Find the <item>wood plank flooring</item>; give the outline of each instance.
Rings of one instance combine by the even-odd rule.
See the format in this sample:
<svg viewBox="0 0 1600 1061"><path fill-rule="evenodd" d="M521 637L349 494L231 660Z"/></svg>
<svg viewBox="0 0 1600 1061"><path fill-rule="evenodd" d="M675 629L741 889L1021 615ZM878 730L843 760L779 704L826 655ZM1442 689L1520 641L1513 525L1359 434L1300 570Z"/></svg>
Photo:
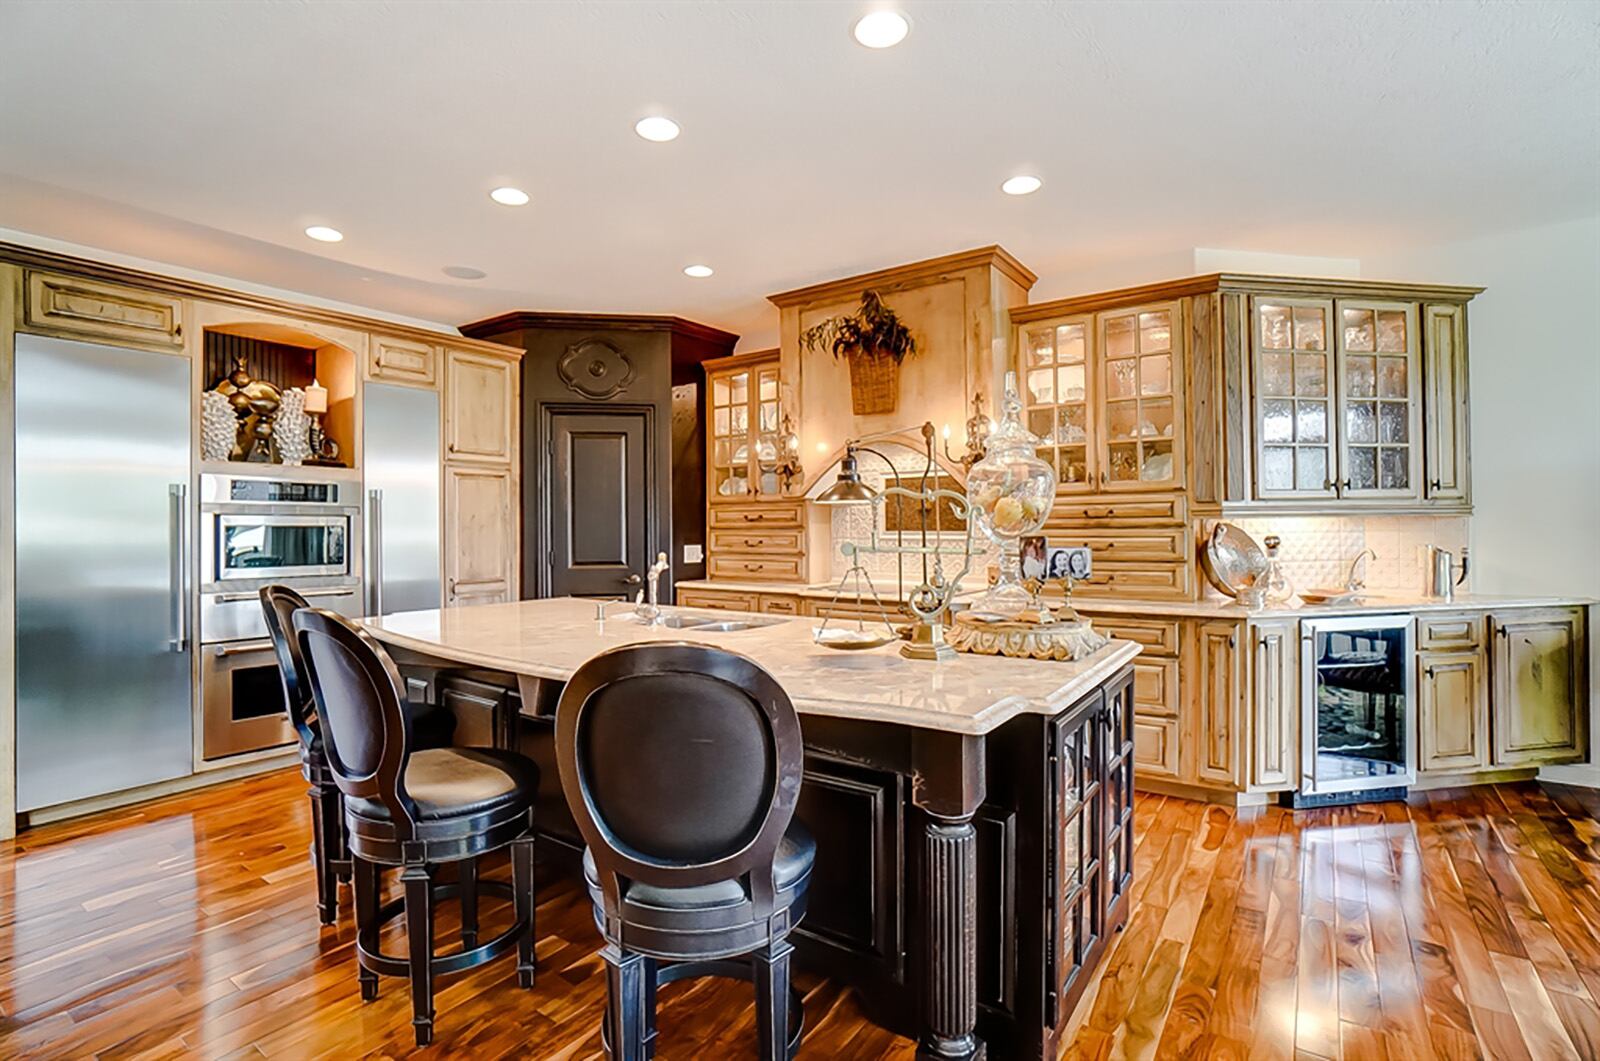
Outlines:
<svg viewBox="0 0 1600 1061"><path fill-rule="evenodd" d="M1138 797L1135 907L1078 1011L1066 1057L1383 1058L1600 1058L1600 792L1525 784L1418 795L1402 804L1293 813L1274 808L1232 811L1172 798ZM306 846L309 825L303 781L285 772L39 830L0 845L0 1057L394 1057L412 1053L404 982L385 978L381 999L365 1006L358 997L348 917L329 929L317 925ZM508 960L441 982L436 1040L427 1056L595 1058L605 986L587 899L570 880L541 881L538 985L521 992ZM754 1057L749 986L707 979L662 990L662 1058ZM851 991L804 974L808 1032L802 1058L911 1058L914 1045L865 1021ZM485 899L485 926L509 912ZM447 903L440 930L454 932Z"/></svg>

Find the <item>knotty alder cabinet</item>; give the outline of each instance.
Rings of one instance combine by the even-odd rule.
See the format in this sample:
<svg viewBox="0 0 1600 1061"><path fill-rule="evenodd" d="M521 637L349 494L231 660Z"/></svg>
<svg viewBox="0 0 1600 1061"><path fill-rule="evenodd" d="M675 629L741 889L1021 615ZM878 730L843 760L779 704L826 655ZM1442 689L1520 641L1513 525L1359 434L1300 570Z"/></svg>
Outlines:
<svg viewBox="0 0 1600 1061"><path fill-rule="evenodd" d="M1205 593L1196 564L1196 545L1210 521L1234 513L1458 513L1470 510L1466 307L1479 288L1230 274L1214 274L1013 308L1013 352L1029 427L1058 473L1057 503L1045 528L1049 537L1095 550L1095 575L1079 587L1086 597L1193 601Z"/></svg>
<svg viewBox="0 0 1600 1061"><path fill-rule="evenodd" d="M519 433L516 426L520 407L517 357L446 348L440 353L444 364L445 504L444 548L445 564L444 598L446 606L505 602L517 599L520 580L520 544L517 506Z"/></svg>

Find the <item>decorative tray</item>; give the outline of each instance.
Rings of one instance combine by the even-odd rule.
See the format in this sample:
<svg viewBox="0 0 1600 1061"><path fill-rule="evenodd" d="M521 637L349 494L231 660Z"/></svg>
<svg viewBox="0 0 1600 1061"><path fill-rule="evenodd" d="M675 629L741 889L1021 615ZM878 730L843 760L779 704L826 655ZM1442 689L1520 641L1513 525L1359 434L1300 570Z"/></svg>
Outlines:
<svg viewBox="0 0 1600 1061"><path fill-rule="evenodd" d="M977 654L1064 661L1080 660L1089 656L1109 642L1108 637L1093 630L1089 621L1081 620L1046 622L1030 622L1013 620L985 621L968 613L962 613L955 616L946 633L947 642L958 651Z"/></svg>

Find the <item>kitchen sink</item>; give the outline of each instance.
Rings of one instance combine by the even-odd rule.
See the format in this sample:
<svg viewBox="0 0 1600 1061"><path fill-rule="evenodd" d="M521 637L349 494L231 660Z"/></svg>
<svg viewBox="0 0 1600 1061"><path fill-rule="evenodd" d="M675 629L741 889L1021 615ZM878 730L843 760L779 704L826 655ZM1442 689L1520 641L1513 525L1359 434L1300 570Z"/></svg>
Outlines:
<svg viewBox="0 0 1600 1061"><path fill-rule="evenodd" d="M626 617L629 621L668 628L708 632L731 632L768 627L788 621L785 617L754 617L724 618L720 616L701 613L683 613L663 614L653 622L629 612Z"/></svg>

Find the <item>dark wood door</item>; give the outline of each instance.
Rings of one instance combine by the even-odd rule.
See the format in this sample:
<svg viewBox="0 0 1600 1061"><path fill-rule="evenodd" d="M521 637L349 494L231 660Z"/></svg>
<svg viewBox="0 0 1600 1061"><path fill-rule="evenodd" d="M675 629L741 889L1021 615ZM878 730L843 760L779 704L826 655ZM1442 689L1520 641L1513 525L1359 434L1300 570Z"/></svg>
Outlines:
<svg viewBox="0 0 1600 1061"><path fill-rule="evenodd" d="M648 564L652 493L649 483L650 438L645 412L593 412L556 413L550 417L550 480L549 488L550 596L634 597Z"/></svg>

